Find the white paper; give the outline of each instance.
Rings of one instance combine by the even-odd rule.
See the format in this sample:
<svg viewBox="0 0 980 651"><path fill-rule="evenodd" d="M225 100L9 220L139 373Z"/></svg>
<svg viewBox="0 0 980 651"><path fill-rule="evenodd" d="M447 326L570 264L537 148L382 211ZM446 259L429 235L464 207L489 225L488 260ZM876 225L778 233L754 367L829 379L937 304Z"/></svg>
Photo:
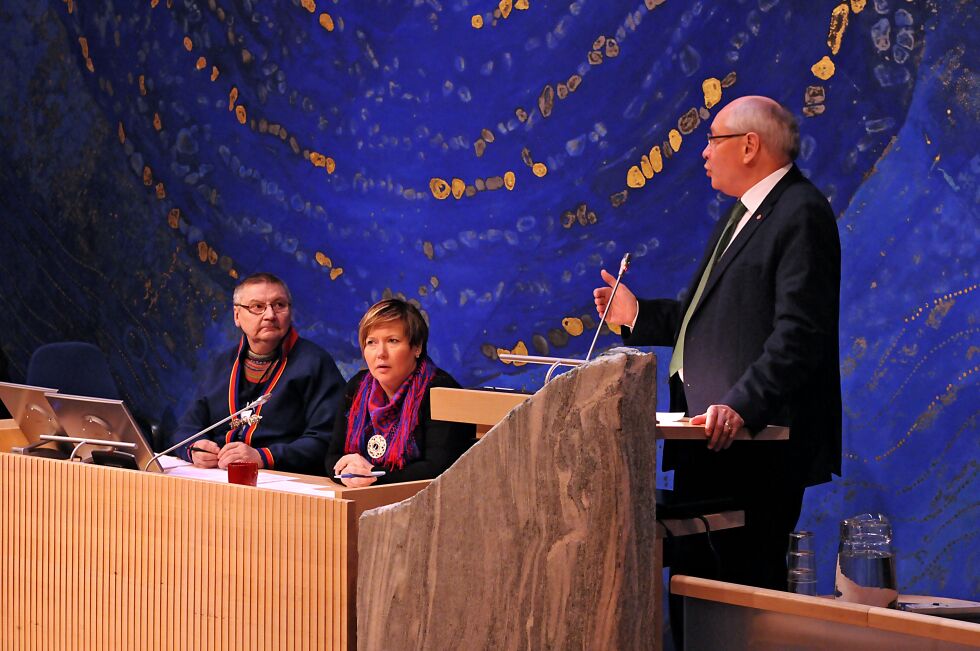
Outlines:
<svg viewBox="0 0 980 651"><path fill-rule="evenodd" d="M680 421L686 415L682 412L656 412L656 416L657 422L662 423L668 423Z"/></svg>
<svg viewBox="0 0 980 651"><path fill-rule="evenodd" d="M228 483L228 471L217 468L200 468L179 460L182 465L173 464L169 465L169 458L165 457L162 459L168 459L168 464L163 465L167 475L223 483ZM265 471L258 471L257 485L293 481L295 478L272 473Z"/></svg>

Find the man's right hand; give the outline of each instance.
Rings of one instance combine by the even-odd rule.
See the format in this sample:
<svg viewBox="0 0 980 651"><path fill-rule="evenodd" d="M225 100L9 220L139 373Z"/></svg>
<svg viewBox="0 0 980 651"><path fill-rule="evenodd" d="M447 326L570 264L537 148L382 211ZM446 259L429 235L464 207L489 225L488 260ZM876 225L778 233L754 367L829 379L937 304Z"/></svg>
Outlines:
<svg viewBox="0 0 980 651"><path fill-rule="evenodd" d="M612 305L609 305L609 298L612 293L612 288L617 278L602 268L601 275L607 286L596 288L593 292L596 309L601 318L604 311L608 308L607 323L630 326L634 323L638 312L638 305L636 297L622 282L618 289Z"/></svg>
<svg viewBox="0 0 980 651"><path fill-rule="evenodd" d="M193 442L190 447L194 448L198 451L192 450L189 452L190 458L194 466L204 468L214 468L218 466L218 454L220 450L219 446L212 440L204 439Z"/></svg>

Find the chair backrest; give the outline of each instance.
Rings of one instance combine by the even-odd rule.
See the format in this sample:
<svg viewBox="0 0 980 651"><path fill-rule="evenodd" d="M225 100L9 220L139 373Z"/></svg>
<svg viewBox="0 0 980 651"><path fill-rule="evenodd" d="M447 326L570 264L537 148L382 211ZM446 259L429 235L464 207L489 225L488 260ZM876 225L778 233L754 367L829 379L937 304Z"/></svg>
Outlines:
<svg viewBox="0 0 980 651"><path fill-rule="evenodd" d="M66 394L112 399L119 399L120 395L105 357L101 350L92 344L83 342L59 342L43 345L36 349L29 362L26 381L29 385L55 388Z"/></svg>

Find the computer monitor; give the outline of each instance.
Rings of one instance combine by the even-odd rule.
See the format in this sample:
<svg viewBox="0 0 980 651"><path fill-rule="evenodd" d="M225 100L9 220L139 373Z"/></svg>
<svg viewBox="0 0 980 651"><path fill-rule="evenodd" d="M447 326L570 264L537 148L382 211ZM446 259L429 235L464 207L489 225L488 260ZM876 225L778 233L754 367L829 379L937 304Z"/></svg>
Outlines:
<svg viewBox="0 0 980 651"><path fill-rule="evenodd" d="M58 390L48 388L4 382L0 382L0 399L16 422L24 437L20 443L25 447L45 443L40 439L40 435L63 434L63 431L53 410L46 396L50 394L56 394ZM47 444L50 448L64 450L65 445ZM69 446L66 452L71 452Z"/></svg>
<svg viewBox="0 0 980 651"><path fill-rule="evenodd" d="M48 393L47 397L67 436L82 438L133 443L136 448L120 449L119 452L133 454L138 467L143 469L153 456L151 447L123 402L119 400L67 395L58 393ZM161 472L160 464L153 464L148 470L155 472Z"/></svg>

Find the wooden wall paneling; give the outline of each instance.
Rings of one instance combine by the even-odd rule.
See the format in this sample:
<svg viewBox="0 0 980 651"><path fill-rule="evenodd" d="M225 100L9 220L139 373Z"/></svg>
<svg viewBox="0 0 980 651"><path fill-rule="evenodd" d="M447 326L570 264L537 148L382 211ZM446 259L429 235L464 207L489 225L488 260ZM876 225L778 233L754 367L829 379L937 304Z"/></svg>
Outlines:
<svg viewBox="0 0 980 651"><path fill-rule="evenodd" d="M0 650L93 649L202 650L351 649L355 648L353 596L356 536L355 501L295 494L0 453Z"/></svg>

